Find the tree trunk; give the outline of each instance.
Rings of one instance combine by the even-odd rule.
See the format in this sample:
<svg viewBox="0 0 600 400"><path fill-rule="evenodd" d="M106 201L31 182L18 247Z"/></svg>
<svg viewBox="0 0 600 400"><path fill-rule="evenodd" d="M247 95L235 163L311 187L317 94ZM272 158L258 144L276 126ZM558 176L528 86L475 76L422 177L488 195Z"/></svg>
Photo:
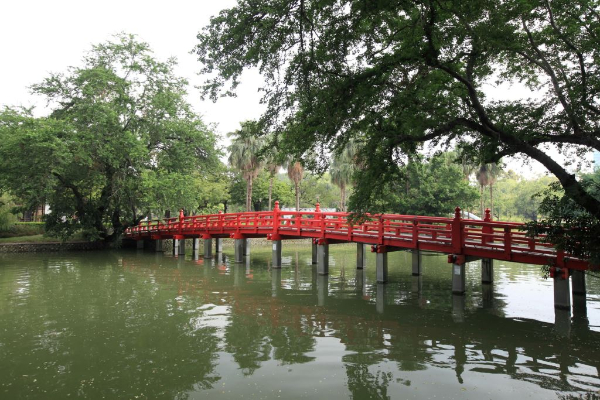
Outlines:
<svg viewBox="0 0 600 400"><path fill-rule="evenodd" d="M345 186L343 185L340 187L341 191L341 210L342 212L346 212L346 193Z"/></svg>
<svg viewBox="0 0 600 400"><path fill-rule="evenodd" d="M295 182L295 187L296 205L296 211L299 211L300 207L299 208L300 202L300 198L299 183Z"/></svg>
<svg viewBox="0 0 600 400"><path fill-rule="evenodd" d="M490 214L492 218L493 220L494 218L494 211L493 194L493 184L490 184L490 209L491 213Z"/></svg>
<svg viewBox="0 0 600 400"><path fill-rule="evenodd" d="M484 186L482 185L480 185L480 218L483 219L484 219Z"/></svg>
<svg viewBox="0 0 600 400"><path fill-rule="evenodd" d="M272 176L271 175L269 184L268 201L268 210L272 210L272 195L273 181L274 177Z"/></svg>
<svg viewBox="0 0 600 400"><path fill-rule="evenodd" d="M251 211L252 205L252 198L253 182L253 178L254 177L250 176L248 181L247 200L247 211Z"/></svg>

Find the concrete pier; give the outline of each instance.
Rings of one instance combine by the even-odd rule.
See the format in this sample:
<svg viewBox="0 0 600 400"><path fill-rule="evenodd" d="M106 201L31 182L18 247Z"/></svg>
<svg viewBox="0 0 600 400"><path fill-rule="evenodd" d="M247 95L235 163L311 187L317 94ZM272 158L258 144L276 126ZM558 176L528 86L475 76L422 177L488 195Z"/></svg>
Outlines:
<svg viewBox="0 0 600 400"><path fill-rule="evenodd" d="M420 250L412 250L412 275L415 276L420 276L422 273L422 255Z"/></svg>
<svg viewBox="0 0 600 400"><path fill-rule="evenodd" d="M163 240L162 240L159 239L154 241L154 246L155 252L163 252Z"/></svg>
<svg viewBox="0 0 600 400"><path fill-rule="evenodd" d="M573 296L579 295L580 296L586 296L586 292L585 273L584 271L577 270L573 270L571 276L572 292Z"/></svg>
<svg viewBox="0 0 600 400"><path fill-rule="evenodd" d="M366 265L366 257L365 244L361 243L357 243L357 250L356 257L357 269L363 269Z"/></svg>
<svg viewBox="0 0 600 400"><path fill-rule="evenodd" d="M458 264L453 262L452 269L452 293L455 295L464 295L466 288L466 280L465 273L466 275L465 267L465 263Z"/></svg>
<svg viewBox="0 0 600 400"><path fill-rule="evenodd" d="M388 256L387 251L383 253L376 253L376 279L377 283L386 283L388 279Z"/></svg>
<svg viewBox="0 0 600 400"><path fill-rule="evenodd" d="M212 258L212 238L208 238L204 239L204 256L202 256L206 259L208 259Z"/></svg>
<svg viewBox="0 0 600 400"><path fill-rule="evenodd" d="M493 259L485 259L485 258L481 260L482 276L482 283L485 284L492 284L493 282Z"/></svg>
<svg viewBox="0 0 600 400"><path fill-rule="evenodd" d="M315 265L318 263L318 245L313 242L312 243L312 264ZM311 240L312 242L312 239Z"/></svg>
<svg viewBox="0 0 600 400"><path fill-rule="evenodd" d="M192 241L192 252L194 253L199 251L200 245L200 238L193 238Z"/></svg>
<svg viewBox="0 0 600 400"><path fill-rule="evenodd" d="M316 277L317 295L318 302L318 306L324 306L326 302L326 300L328 296L328 275L317 275Z"/></svg>
<svg viewBox="0 0 600 400"><path fill-rule="evenodd" d="M386 291L386 287L387 286L382 283L377 283L376 296L376 309L377 313L382 314L385 312L386 298L387 298ZM386 253L381 253L384 254L388 254Z"/></svg>
<svg viewBox="0 0 600 400"><path fill-rule="evenodd" d="M222 238L215 238L215 252L218 253L222 253L223 251L223 242Z"/></svg>
<svg viewBox="0 0 600 400"><path fill-rule="evenodd" d="M185 255L186 249L186 241L185 239L181 239L180 241L179 239L178 254L181 255Z"/></svg>
<svg viewBox="0 0 600 400"><path fill-rule="evenodd" d="M317 247L317 271L318 275L329 275L329 244L318 244Z"/></svg>
<svg viewBox="0 0 600 400"><path fill-rule="evenodd" d="M570 283L569 278L563 280L562 274L557 272L553 279L554 283L554 305L556 309L565 310L569 310L569 312L571 308L570 287Z"/></svg>
<svg viewBox="0 0 600 400"><path fill-rule="evenodd" d="M250 239L242 239L244 240L243 251L243 255L245 256L249 256L250 254Z"/></svg>
<svg viewBox="0 0 600 400"><path fill-rule="evenodd" d="M272 268L281 268L282 258L282 241L280 240L273 240L272 243Z"/></svg>
<svg viewBox="0 0 600 400"><path fill-rule="evenodd" d="M242 263L244 260L244 254L243 256L245 244L245 239L235 239L234 242L234 246L235 262L238 263Z"/></svg>

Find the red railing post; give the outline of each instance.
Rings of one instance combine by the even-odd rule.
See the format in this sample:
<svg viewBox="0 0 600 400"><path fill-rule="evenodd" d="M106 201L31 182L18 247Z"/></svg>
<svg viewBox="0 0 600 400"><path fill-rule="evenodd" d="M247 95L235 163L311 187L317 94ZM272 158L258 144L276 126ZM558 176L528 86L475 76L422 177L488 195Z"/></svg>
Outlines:
<svg viewBox="0 0 600 400"><path fill-rule="evenodd" d="M505 227L504 230L504 252L508 259L509 261L511 258L512 236L510 227Z"/></svg>
<svg viewBox="0 0 600 400"><path fill-rule="evenodd" d="M384 235L384 224L383 215L380 215L379 217L378 232L378 244L383 245Z"/></svg>
<svg viewBox="0 0 600 400"><path fill-rule="evenodd" d="M222 234L223 230L223 221L224 215L223 217L223 212L224 211L220 210L218 212L218 223L217 221L218 227L218 229Z"/></svg>
<svg viewBox="0 0 600 400"><path fill-rule="evenodd" d="M483 244L487 244L491 242L493 240L488 235L492 233L493 233L493 228L487 225L482 227L482 239L481 243ZM489 208L488 207L485 211L484 223L485 222L491 222L491 213Z"/></svg>
<svg viewBox="0 0 600 400"><path fill-rule="evenodd" d="M183 230L184 211L183 209L182 209L180 209L179 218L179 233L181 234Z"/></svg>
<svg viewBox="0 0 600 400"><path fill-rule="evenodd" d="M279 236L279 224L280 212L279 201L277 200L276 199L275 204L273 211L273 219L272 217L273 228L272 237L276 238L272 240L276 240Z"/></svg>
<svg viewBox="0 0 600 400"><path fill-rule="evenodd" d="M418 221L416 218L413 220L412 233L412 245L414 249L417 249L418 247L418 234L419 236L418 227Z"/></svg>
<svg viewBox="0 0 600 400"><path fill-rule="evenodd" d="M452 246L452 250L454 254L462 254L462 250L464 246L464 242L461 221L461 211L460 207L455 207L455 214L454 219L452 223L452 235L451 240Z"/></svg>

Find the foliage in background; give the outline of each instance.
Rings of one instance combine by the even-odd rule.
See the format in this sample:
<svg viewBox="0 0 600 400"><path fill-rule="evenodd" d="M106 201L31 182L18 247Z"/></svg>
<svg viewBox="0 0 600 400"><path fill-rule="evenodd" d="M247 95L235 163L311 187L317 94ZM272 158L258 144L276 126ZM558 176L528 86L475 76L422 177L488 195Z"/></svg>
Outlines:
<svg viewBox="0 0 600 400"><path fill-rule="evenodd" d="M461 167L454 162L456 155L452 153L442 153L434 156L428 160L414 159L403 168L398 171L397 179L387 184L373 212L390 212L411 215L444 216L452 215L456 207L466 208L477 200L479 196L476 189L465 180L461 171ZM350 205L354 206L353 201L361 202L360 196L363 192L359 192L356 196L352 197ZM359 174L364 172L359 170Z"/></svg>
<svg viewBox="0 0 600 400"><path fill-rule="evenodd" d="M269 190L271 179L270 173L266 171L261 171L254 181L252 195L252 211L269 211L268 204L269 194ZM294 201L293 188L287 180L280 179L276 176L272 184L272 200L280 202L280 207L293 207ZM231 201L234 205L238 205L241 211L246 211L245 207L246 197L246 183L240 174L233 176L231 183L230 190Z"/></svg>
<svg viewBox="0 0 600 400"><path fill-rule="evenodd" d="M11 211L14 206L14 204L9 196L3 194L0 198L0 232L2 232L10 230L17 220L17 218Z"/></svg>
<svg viewBox="0 0 600 400"><path fill-rule="evenodd" d="M0 113L0 189L7 190L30 209L46 201L52 209L46 220L48 232L65 239L81 228L92 238L115 240L127 226L136 224L148 214L173 207L175 198L180 194L184 203L192 205L188 176L204 176L219 164L215 136L185 100L187 81L174 75L175 60L163 62L154 59L147 44L137 41L134 36L122 34L112 41L94 46L84 58L82 67L71 67L65 74L52 74L41 83L33 86L33 92L46 98L52 110L49 117L35 118L29 110L7 108ZM160 199L163 191L167 192L167 199Z"/></svg>
<svg viewBox="0 0 600 400"><path fill-rule="evenodd" d="M580 258L589 259L596 265L600 265L600 220L565 195L558 182L551 183L547 190L538 196L542 199L538 210L544 216L540 220L527 223L527 231L529 235L536 235L545 234L548 242L552 243L559 249L564 250L568 253ZM600 200L600 171L593 174L584 174L581 180L587 191Z"/></svg>

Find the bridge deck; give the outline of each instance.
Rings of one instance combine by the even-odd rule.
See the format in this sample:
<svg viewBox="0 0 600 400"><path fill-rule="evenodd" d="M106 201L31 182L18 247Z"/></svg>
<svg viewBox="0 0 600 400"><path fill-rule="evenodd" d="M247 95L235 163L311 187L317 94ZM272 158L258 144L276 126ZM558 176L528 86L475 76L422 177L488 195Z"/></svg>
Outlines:
<svg viewBox="0 0 600 400"><path fill-rule="evenodd" d="M490 221L488 215L485 220L462 219L458 207L454 218L386 214L370 216L369 220L360 223L348 221L349 213L316 211L312 212L281 211L277 204L273 211L184 216L162 220L150 221L128 229L124 236L134 239L152 239L229 237L238 239L264 237L274 241L296 238L312 238L321 243L361 243L373 245L373 251L382 252L404 249L418 249L455 255L495 259L581 270L591 269L590 263L555 250L552 244L545 242L545 236L527 237L523 230L524 224L508 222Z"/></svg>

